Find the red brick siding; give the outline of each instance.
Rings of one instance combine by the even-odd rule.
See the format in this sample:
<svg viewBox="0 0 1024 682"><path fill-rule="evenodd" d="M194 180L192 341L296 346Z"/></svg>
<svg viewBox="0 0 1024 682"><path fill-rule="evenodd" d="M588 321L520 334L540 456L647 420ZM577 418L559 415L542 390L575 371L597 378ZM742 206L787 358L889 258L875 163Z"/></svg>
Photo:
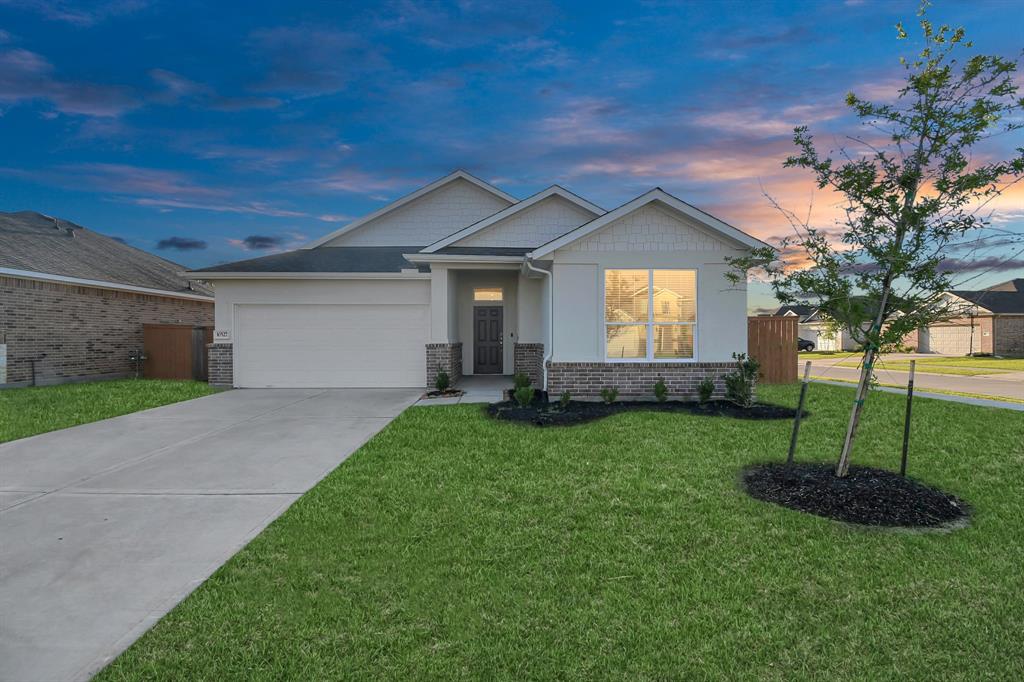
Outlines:
<svg viewBox="0 0 1024 682"><path fill-rule="evenodd" d="M0 276L0 339L6 338L8 363L7 384L26 384L32 379L31 360L36 360L36 382L42 384L132 375L135 370L128 358L130 350L143 348L143 323L213 325L213 301L197 301Z"/></svg>
<svg viewBox="0 0 1024 682"><path fill-rule="evenodd" d="M724 382L721 377L735 369L735 363L590 363L558 362L548 364L548 393L554 397L567 390L575 397L598 397L602 388L616 387L621 397L652 397L654 385L660 377L664 379L672 399L696 399L698 386L706 376L715 382L714 398L722 398L724 394Z"/></svg>
<svg viewBox="0 0 1024 682"><path fill-rule="evenodd" d="M438 372L442 370L448 373L452 387L462 378L462 342L454 343L438 343L426 344L426 364L427 388L431 390L435 389L435 383Z"/></svg>
<svg viewBox="0 0 1024 682"><path fill-rule="evenodd" d="M1013 356L1024 356L1024 314L1014 316L997 316L994 321L994 346L993 351L996 355Z"/></svg>
<svg viewBox="0 0 1024 682"><path fill-rule="evenodd" d="M208 355L208 383L212 386L233 387L233 344L227 343L212 343L207 345Z"/></svg>
<svg viewBox="0 0 1024 682"><path fill-rule="evenodd" d="M514 373L525 373L530 379L532 385L538 387L542 385L543 375L544 343L515 343L514 348Z"/></svg>

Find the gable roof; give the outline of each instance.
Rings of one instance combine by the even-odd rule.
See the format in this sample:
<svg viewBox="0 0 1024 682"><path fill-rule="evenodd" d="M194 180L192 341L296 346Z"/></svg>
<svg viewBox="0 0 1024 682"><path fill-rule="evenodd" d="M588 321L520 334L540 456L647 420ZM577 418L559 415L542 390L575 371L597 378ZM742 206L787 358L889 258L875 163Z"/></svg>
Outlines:
<svg viewBox="0 0 1024 682"><path fill-rule="evenodd" d="M85 282L127 285L185 295L210 296L212 292L207 288L191 283L189 279L181 274L185 267L73 223L30 211L0 214L0 268L71 278Z"/></svg>
<svg viewBox="0 0 1024 682"><path fill-rule="evenodd" d="M749 248L772 247L711 215L669 194L659 187L654 189L539 247L529 254L530 259L537 259L546 256L558 249L597 231L617 220L653 202L659 202L699 223L703 226Z"/></svg>
<svg viewBox="0 0 1024 682"><path fill-rule="evenodd" d="M1016 278L992 286L982 290L956 290L949 292L960 298L982 307L994 313L1001 314L1024 313L1024 278Z"/></svg>
<svg viewBox="0 0 1024 682"><path fill-rule="evenodd" d="M783 316L790 314L800 317L799 322L808 322L818 310L818 307L806 304L792 304L780 306L774 313L775 316Z"/></svg>
<svg viewBox="0 0 1024 682"><path fill-rule="evenodd" d="M313 241L303 248L316 248L342 235L350 232L373 220L381 217L396 210L437 189L459 180L466 181L514 205L518 200L511 195L463 170L459 169L411 193L406 195L367 215L351 222L341 228Z"/></svg>
<svg viewBox="0 0 1024 682"><path fill-rule="evenodd" d="M605 213L604 209L557 185L553 185L494 214L478 221L422 249L422 253L433 253L443 248L454 244L459 241L484 230L497 223L529 208L553 196L558 196L580 207L596 217Z"/></svg>

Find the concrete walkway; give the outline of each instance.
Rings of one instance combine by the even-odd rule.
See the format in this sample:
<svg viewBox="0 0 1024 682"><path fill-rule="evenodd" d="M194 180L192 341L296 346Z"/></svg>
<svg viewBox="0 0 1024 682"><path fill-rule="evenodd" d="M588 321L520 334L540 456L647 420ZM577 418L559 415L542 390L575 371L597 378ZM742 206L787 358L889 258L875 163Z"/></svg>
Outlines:
<svg viewBox="0 0 1024 682"><path fill-rule="evenodd" d="M419 390L237 390L28 438L0 446L0 681L86 680L137 638L319 480L421 395Z"/></svg>

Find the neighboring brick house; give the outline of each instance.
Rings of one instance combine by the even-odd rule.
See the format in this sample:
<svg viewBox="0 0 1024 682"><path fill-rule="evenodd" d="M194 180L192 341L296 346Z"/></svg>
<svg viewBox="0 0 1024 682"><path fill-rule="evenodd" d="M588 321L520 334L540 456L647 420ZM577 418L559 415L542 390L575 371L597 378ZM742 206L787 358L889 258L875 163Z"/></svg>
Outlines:
<svg viewBox="0 0 1024 682"><path fill-rule="evenodd" d="M962 315L955 319L931 325L920 332L918 348L923 352L931 352L964 355L970 352L992 354L1000 356L1024 356L1024 278L1015 278L981 290L955 290L946 294L951 303L962 311Z"/></svg>
<svg viewBox="0 0 1024 682"><path fill-rule="evenodd" d="M143 348L143 323L207 325L213 324L213 300L210 290L179 275L183 267L72 223L31 212L0 213L0 386L40 385L133 375L135 369L129 358L131 351Z"/></svg>

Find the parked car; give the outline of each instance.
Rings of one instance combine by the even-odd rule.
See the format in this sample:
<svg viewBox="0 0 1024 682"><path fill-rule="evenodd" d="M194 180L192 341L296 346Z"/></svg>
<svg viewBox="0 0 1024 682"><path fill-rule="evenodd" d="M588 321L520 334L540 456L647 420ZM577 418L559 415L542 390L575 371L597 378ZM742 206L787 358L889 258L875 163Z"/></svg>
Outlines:
<svg viewBox="0 0 1024 682"><path fill-rule="evenodd" d="M814 351L815 345L812 341L801 338L798 337L798 352L807 352Z"/></svg>

